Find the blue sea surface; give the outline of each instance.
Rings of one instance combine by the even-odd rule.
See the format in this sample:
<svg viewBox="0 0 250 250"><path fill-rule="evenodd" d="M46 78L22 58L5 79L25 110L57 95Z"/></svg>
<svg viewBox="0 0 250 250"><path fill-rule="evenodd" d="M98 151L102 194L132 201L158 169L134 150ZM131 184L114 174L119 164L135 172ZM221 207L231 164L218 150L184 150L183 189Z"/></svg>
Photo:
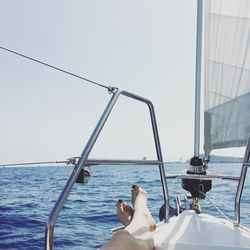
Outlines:
<svg viewBox="0 0 250 250"><path fill-rule="evenodd" d="M55 224L54 237L54 249L96 249L102 246L111 236L109 229L121 226L116 217L116 210L115 205L118 198L122 198L129 203L131 186L136 183L148 192L148 207L157 222L159 209L163 203L163 197L159 172L157 166L92 166L91 171L92 176L89 184L75 184ZM56 167L34 167L0 168L0 249L44 249L45 224L53 207L73 169L71 166L58 166ZM213 189L207 194L227 216L233 219L234 211L234 199L237 187L237 182L221 181L213 181ZM241 223L250 228L250 178L248 173L245 183L241 204ZM241 164L210 164L210 171L214 174L240 176ZM181 180L169 179L168 186L172 205L176 195L184 196L185 192L181 187ZM188 164L165 164L165 170L167 174L181 173L188 168ZM202 212L218 216L217 210L206 200L201 200Z"/></svg>

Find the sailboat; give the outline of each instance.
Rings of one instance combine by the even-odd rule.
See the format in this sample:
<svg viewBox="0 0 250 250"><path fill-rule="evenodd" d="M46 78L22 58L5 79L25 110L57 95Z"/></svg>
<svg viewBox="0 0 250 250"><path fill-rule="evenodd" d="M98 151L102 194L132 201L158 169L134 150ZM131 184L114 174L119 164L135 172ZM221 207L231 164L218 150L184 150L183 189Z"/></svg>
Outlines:
<svg viewBox="0 0 250 250"><path fill-rule="evenodd" d="M160 211L160 221L153 235L155 246L164 249L193 249L250 249L250 230L240 224L240 202L250 157L250 26L250 0L197 0L197 32L196 55L195 120L194 154L189 167L185 172L177 175L166 175L153 103L147 99L129 92L111 86L107 88L111 94L111 98L100 119L89 139L80 157L68 158L67 163L75 165L74 169L59 197L48 219L45 229L45 249L53 249L54 227L58 216L75 182L87 183L90 178L90 166L99 165L158 165L163 193L163 205ZM124 96L146 104L149 110L157 155L157 160L137 160L89 159L89 155L112 110L120 96ZM235 209L234 221L230 220L216 205L212 203L216 208L223 218L218 218L207 214L200 206L200 199L208 198L207 194L212 188L213 179L224 181L234 181L238 182L234 205ZM240 176L221 176L209 174L207 170L209 163L209 156L212 150L223 148L237 147L246 146L244 159ZM182 188L187 192L184 207L180 198L176 197L176 208L170 207L167 180L177 178L182 180ZM200 159L200 101L202 66L204 61L204 70L205 106L204 115L205 119L204 126L204 149L206 158ZM52 66L42 63L47 66Z"/></svg>
<svg viewBox="0 0 250 250"><path fill-rule="evenodd" d="M191 161L190 167L183 175L175 176L182 179L182 186L191 193L192 204L190 210L186 210L181 213L179 207L178 215L169 219L167 223L159 224L154 235L156 245L166 249L250 249L250 231L240 225L240 201L247 169L249 167L250 141L248 137L250 132L249 122L250 92L250 76L249 72L250 55L249 51L250 45L249 37L250 25L250 1L216 1L210 0L205 2L205 11L203 9L203 1L199 0L197 10L197 45L196 68L196 82L195 143L194 156ZM241 175L238 179L238 188L235 199L235 218L233 222L219 210L225 218L221 219L200 212L199 199L205 198L207 192L212 188L211 182L214 178L233 180L233 177L217 176L209 176L206 171L207 163L199 159L199 133L200 117L199 119L201 70L202 46L202 26L204 21L205 26L205 47L204 51L205 63L205 81L205 110L204 114L205 126L205 142L204 146L205 154L208 158L213 149L236 147L247 145ZM203 21L203 11L206 19Z"/></svg>
<svg viewBox="0 0 250 250"><path fill-rule="evenodd" d="M250 231L240 225L240 201L247 169L249 165L250 148L250 118L249 114L250 100L250 39L250 1L198 0L197 10L196 91L194 158L190 161L190 168L183 174L172 177L182 179L182 187L190 192L192 201L191 209L180 212L181 207L177 204L177 216L171 217L167 223L159 223L154 235L155 245L165 249L250 249ZM241 175L237 178L238 186L235 198L235 212L234 221L230 220L226 215L215 206L222 215L224 219L214 217L200 211L199 199L205 198L206 194L212 187L211 179L222 179L233 180L233 177L209 175L206 170L207 162L199 159L200 101L200 94L202 46L202 26L203 22L205 26L204 71L204 86L205 90L204 133L205 141L204 146L205 154L208 160L212 150L223 148L238 147L247 145Z"/></svg>
<svg viewBox="0 0 250 250"><path fill-rule="evenodd" d="M76 165L47 222L45 236L46 240L45 245L46 249L53 249L53 242L54 226L57 218L68 195L76 180L82 182L89 178L89 165L159 165L160 175L164 198L164 204L160 211L162 221L157 224L157 228L153 235L155 246L164 249L184 250L189 249L250 249L250 230L240 225L240 202L247 170L250 165L249 161L250 153L250 42L250 0L197 0L196 76L195 100L195 121L194 156L191 160L189 169L178 175L165 175L164 167L154 109L153 105L149 100L129 92L111 87L112 97L89 140L80 158L70 160ZM88 156L110 113L117 100L122 95L144 103L148 106L150 114L156 150L158 159L154 161L146 160L90 160ZM206 194L212 189L212 179L232 181L238 181L238 186L235 198L235 214L233 222L211 201L223 218L218 218L201 212L200 199L208 198ZM207 172L210 152L215 149L236 147L247 146L240 176L222 176L212 175ZM176 196L176 208L171 208L169 204L169 197L166 178L181 178L183 189L187 191L186 202L190 205L183 208L180 199ZM203 53L204 55L204 86L205 90L204 131L204 147L206 158L200 159L200 96ZM203 25L205 29L204 50L202 49L203 39Z"/></svg>

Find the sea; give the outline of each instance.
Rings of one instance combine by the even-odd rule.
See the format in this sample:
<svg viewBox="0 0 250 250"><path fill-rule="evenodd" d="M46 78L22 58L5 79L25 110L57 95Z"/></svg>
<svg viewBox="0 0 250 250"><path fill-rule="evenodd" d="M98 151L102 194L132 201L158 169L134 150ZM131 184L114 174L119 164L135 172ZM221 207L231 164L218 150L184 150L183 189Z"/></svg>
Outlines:
<svg viewBox="0 0 250 250"><path fill-rule="evenodd" d="M122 198L130 204L130 191L133 184L139 185L148 192L148 207L157 222L159 210L163 203L163 196L158 166L91 166L91 178L89 184L75 184L56 222L54 232L54 249L98 249L112 236L110 229L121 226L116 216L116 200ZM52 210L63 188L73 169L72 166L39 166L35 167L22 167L0 168L0 249L44 249L45 225ZM233 181L221 181L215 180L211 191L206 194L232 220L234 215L234 199L237 187L237 183ZM250 174L248 173L245 183L241 204L241 221L243 225L250 228ZM241 164L237 163L211 163L209 170L212 174L236 176L240 176ZM174 206L174 200L177 194L182 200L186 192L181 188L181 181L176 179L171 179L167 181L171 205ZM189 167L187 163L170 163L165 165L166 174L172 174L181 173ZM221 217L217 211L208 200L201 200L202 212Z"/></svg>

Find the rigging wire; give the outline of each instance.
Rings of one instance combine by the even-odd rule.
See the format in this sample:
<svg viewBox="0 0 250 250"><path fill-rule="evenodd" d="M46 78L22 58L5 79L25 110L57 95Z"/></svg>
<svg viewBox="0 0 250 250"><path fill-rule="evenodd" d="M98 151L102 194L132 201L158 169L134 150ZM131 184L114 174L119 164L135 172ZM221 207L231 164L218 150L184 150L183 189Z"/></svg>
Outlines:
<svg viewBox="0 0 250 250"><path fill-rule="evenodd" d="M23 54L13 50L7 48L2 46L0 46L0 50L1 49L16 55L32 61L43 65L45 66L61 72L77 78L83 80L92 84L100 87L105 88L108 90L109 94L114 93L119 89L116 87L111 86L107 86L103 84L96 82L81 76L75 74L60 68L41 61ZM80 158L78 157L74 157L64 161L53 161L33 162L20 163L10 164L0 164L0 167L18 166L33 165L52 164L61 164L63 163L68 165L71 164L75 165L75 161L74 158Z"/></svg>
<svg viewBox="0 0 250 250"><path fill-rule="evenodd" d="M205 193L201 192L205 197L215 208L224 218L235 226L236 226L248 232L250 232L250 230L249 229L245 227L240 224L237 224L237 225L227 216L226 216L224 212L218 208L216 204L209 198L208 197Z"/></svg>
<svg viewBox="0 0 250 250"><path fill-rule="evenodd" d="M210 199L208 197L205 193L202 192L202 193L205 197L215 208L225 219L232 223L234 222L230 219L230 218L226 216L224 212L220 210L214 202Z"/></svg>
<svg viewBox="0 0 250 250"><path fill-rule="evenodd" d="M85 81L95 85L101 87L108 89L108 92L111 93L115 93L118 88L116 87L111 86L107 86L103 84L96 82L81 76L75 74L60 68L41 61L31 57L25 55L13 50L7 48L2 46L0 46L0 50L1 49L19 56L24 58L35 62L51 68L53 69L69 75Z"/></svg>
<svg viewBox="0 0 250 250"><path fill-rule="evenodd" d="M64 161L51 161L35 162L30 162L22 163L6 164L0 164L0 167L4 167L17 166L35 165L51 164L61 164L63 163L69 165L67 164L71 164L72 163L68 160Z"/></svg>
<svg viewBox="0 0 250 250"><path fill-rule="evenodd" d="M4 164L0 164L0 167L18 166L32 165L36 165L51 164L61 164L63 163L68 165L73 164L71 165L75 165L78 158L79 159L82 157L76 156L72 157L67 159L68 160L58 161L46 161L34 162L18 163Z"/></svg>

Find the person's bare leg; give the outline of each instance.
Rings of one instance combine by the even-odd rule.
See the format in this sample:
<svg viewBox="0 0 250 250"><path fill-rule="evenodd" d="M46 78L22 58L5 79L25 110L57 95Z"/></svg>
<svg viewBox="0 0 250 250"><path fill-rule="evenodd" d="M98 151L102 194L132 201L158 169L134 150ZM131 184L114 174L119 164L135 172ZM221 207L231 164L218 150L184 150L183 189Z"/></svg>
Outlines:
<svg viewBox="0 0 250 250"><path fill-rule="evenodd" d="M132 191L132 201L134 208L134 213L133 218L130 224L123 230L117 231L105 245L100 249L105 250L126 250L152 250L154 246L154 242L151 233L157 227L150 213L147 208L147 193L139 187L133 184Z"/></svg>
<svg viewBox="0 0 250 250"><path fill-rule="evenodd" d="M136 185L133 185L131 191L131 202L134 208L135 211L135 209L137 210L141 208L142 208L147 219L147 220L149 227L149 231L151 232L155 231L156 227L156 223L147 207L147 194L143 189ZM141 197L141 198L137 199L138 195L142 196ZM142 198L143 196L146 198Z"/></svg>

